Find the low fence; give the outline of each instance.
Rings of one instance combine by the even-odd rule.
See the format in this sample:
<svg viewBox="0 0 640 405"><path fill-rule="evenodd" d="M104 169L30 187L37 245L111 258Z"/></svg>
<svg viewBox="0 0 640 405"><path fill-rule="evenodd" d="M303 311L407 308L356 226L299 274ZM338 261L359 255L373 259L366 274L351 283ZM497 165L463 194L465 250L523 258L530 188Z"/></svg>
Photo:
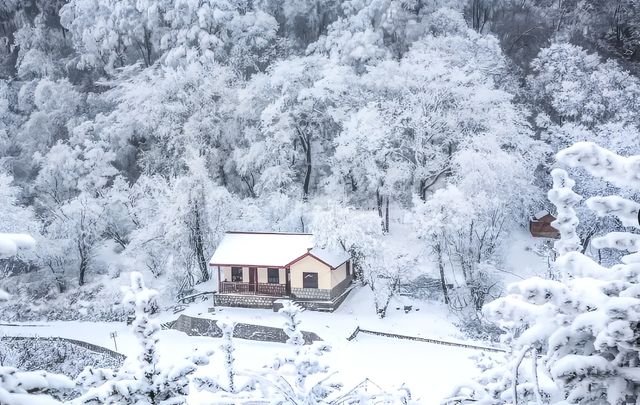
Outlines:
<svg viewBox="0 0 640 405"><path fill-rule="evenodd" d="M86 342L73 339L59 337L17 336L2 336L0 340L29 340L52 341L60 341L68 343L76 346L81 347L94 352L107 355L117 360L123 361L127 357L123 354L119 353L107 348Z"/></svg>
<svg viewBox="0 0 640 405"><path fill-rule="evenodd" d="M501 348L482 346L471 344L447 341L428 338L416 337L396 334L384 332L374 331L363 329L357 326L353 333L346 339L351 341L360 333L392 338L417 341L448 346L459 347L494 352L506 352L506 350Z"/></svg>

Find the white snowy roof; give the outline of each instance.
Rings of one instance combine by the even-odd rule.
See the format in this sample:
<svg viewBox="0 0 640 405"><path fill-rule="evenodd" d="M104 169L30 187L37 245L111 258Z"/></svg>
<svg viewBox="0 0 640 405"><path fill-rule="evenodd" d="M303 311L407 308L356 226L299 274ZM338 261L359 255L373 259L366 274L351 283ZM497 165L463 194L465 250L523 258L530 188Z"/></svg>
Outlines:
<svg viewBox="0 0 640 405"><path fill-rule="evenodd" d="M342 250L332 250L317 248L313 248L309 253L314 256L331 267L335 268L346 262L350 257L348 253Z"/></svg>
<svg viewBox="0 0 640 405"><path fill-rule="evenodd" d="M243 232L227 232L218 246L209 263L211 265L230 265L264 267L284 267L305 254L309 253L334 268L340 265L349 259L347 252L340 252L324 249L313 248L312 234L290 233Z"/></svg>
<svg viewBox="0 0 640 405"><path fill-rule="evenodd" d="M542 218L547 215L549 215L549 212L545 210L543 210L538 212L534 215L534 219L537 220L541 219Z"/></svg>

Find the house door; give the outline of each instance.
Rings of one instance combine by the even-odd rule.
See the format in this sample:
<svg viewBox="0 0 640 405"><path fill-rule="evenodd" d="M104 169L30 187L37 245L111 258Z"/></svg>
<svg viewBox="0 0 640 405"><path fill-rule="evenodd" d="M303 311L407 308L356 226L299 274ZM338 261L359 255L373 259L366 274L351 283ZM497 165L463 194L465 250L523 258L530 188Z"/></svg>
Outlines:
<svg viewBox="0 0 640 405"><path fill-rule="evenodd" d="M257 268L253 267L249 267L249 291L252 292L257 292Z"/></svg>

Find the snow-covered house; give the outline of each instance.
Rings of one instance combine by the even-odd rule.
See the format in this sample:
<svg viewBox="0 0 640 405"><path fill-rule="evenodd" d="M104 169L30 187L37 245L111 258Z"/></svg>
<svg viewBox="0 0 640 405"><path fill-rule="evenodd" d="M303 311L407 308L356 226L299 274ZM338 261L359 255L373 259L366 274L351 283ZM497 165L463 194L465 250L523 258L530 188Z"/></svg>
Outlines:
<svg viewBox="0 0 640 405"><path fill-rule="evenodd" d="M560 237L559 231L550 224L557 219L547 211L540 211L533 216L530 220L529 224L531 235L534 237L555 238L556 239Z"/></svg>
<svg viewBox="0 0 640 405"><path fill-rule="evenodd" d="M267 308L271 308L278 299L290 298L309 309L333 310L342 302L348 293L348 289L353 279L350 257L345 251L323 249L314 247L312 234L299 233L238 232L226 232L209 263L217 274L218 284L218 291L214 296L215 305Z"/></svg>

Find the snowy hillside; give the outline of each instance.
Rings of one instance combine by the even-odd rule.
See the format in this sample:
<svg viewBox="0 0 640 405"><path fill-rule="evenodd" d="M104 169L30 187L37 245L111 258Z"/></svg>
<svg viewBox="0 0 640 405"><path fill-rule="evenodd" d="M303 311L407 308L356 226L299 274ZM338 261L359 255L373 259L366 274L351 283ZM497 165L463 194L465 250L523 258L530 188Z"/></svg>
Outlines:
<svg viewBox="0 0 640 405"><path fill-rule="evenodd" d="M357 404L496 405L640 404L640 267L640 3L636 0L527 1L487 0L0 0L0 405L194 404L353 405Z"/></svg>

